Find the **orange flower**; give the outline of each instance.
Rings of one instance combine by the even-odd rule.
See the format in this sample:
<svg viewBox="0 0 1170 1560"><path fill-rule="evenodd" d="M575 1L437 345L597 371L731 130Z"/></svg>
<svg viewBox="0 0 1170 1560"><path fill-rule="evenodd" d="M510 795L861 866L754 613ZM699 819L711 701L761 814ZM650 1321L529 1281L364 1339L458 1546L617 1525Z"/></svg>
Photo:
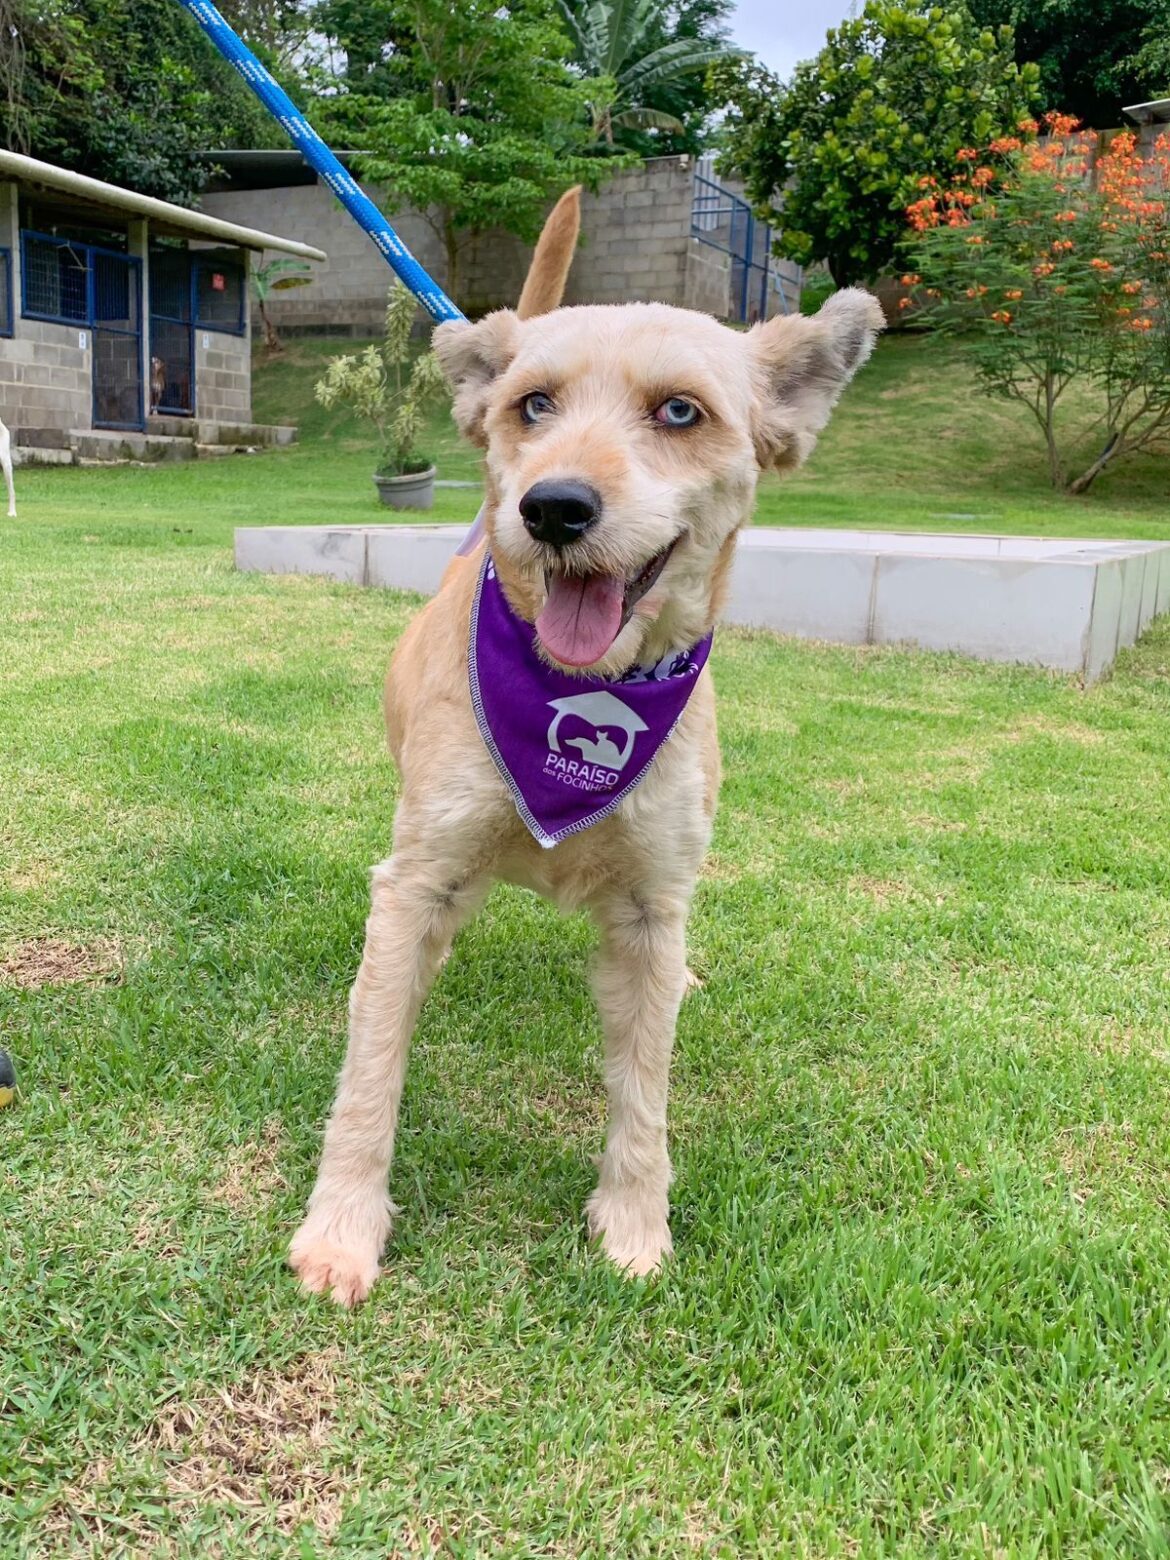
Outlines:
<svg viewBox="0 0 1170 1560"><path fill-rule="evenodd" d="M1113 269L1111 262L1101 257L1093 257L1089 263L1092 268L1101 272L1107 272Z"/></svg>
<svg viewBox="0 0 1170 1560"><path fill-rule="evenodd" d="M977 161L980 154L977 148L961 148L956 154L956 159L961 162L968 162Z"/></svg>
<svg viewBox="0 0 1170 1560"><path fill-rule="evenodd" d="M1009 311L1003 310L996 310L991 316L992 320L1005 326L1010 324L1013 316Z"/></svg>
<svg viewBox="0 0 1170 1560"><path fill-rule="evenodd" d="M1015 288L1005 290L1004 295L1005 299L1011 301L1017 301L1021 299L1023 295L1022 289Z"/></svg>
<svg viewBox="0 0 1170 1560"><path fill-rule="evenodd" d="M976 169L971 176L973 185L978 188L982 188L989 184L995 177L995 172L991 167L984 165Z"/></svg>
<svg viewBox="0 0 1170 1560"><path fill-rule="evenodd" d="M1033 274L1039 277L1045 277L1052 274L1056 267L1050 262L1043 262L1033 267Z"/></svg>
<svg viewBox="0 0 1170 1560"><path fill-rule="evenodd" d="M921 282L921 276L915 273L905 273L900 279L900 285L904 287L911 287L917 285Z"/></svg>
<svg viewBox="0 0 1170 1560"><path fill-rule="evenodd" d="M1149 316L1142 316L1134 319L1130 324L1130 328L1136 331L1143 332L1151 330L1154 326L1154 322Z"/></svg>
<svg viewBox="0 0 1170 1560"><path fill-rule="evenodd" d="M1079 213L1075 210L1071 209L1055 214L1054 220L1058 222L1072 222L1078 220Z"/></svg>
<svg viewBox="0 0 1170 1560"><path fill-rule="evenodd" d="M1133 295L1140 293L1142 289L1142 283L1138 281L1131 281L1122 284L1121 290L1124 294Z"/></svg>
<svg viewBox="0 0 1170 1560"><path fill-rule="evenodd" d="M1022 133L1033 135L1037 133L1040 128L1038 122L1033 118L1029 117L1025 117L1018 120L1017 127Z"/></svg>
<svg viewBox="0 0 1170 1560"><path fill-rule="evenodd" d="M979 234L969 235L965 242L970 245L983 245L985 241L984 237Z"/></svg>
<svg viewBox="0 0 1170 1560"><path fill-rule="evenodd" d="M899 300L898 306L900 310L907 309L913 305L913 300L908 297L904 297Z"/></svg>
<svg viewBox="0 0 1170 1560"><path fill-rule="evenodd" d="M995 139L990 143L989 150L996 154L1003 154L1021 149L1022 143L1018 137L1009 136Z"/></svg>
<svg viewBox="0 0 1170 1560"><path fill-rule="evenodd" d="M966 292L966 297L973 300L986 294L988 288L984 285L967 287Z"/></svg>
<svg viewBox="0 0 1170 1560"><path fill-rule="evenodd" d="M1071 251L1075 248L1074 242L1070 240L1057 240L1050 246L1053 253L1067 253Z"/></svg>

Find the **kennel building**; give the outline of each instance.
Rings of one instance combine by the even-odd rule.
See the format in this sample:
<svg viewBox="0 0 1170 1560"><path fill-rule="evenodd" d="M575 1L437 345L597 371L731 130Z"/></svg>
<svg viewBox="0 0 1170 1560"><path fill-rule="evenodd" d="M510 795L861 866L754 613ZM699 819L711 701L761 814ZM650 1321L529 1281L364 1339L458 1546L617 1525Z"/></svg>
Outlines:
<svg viewBox="0 0 1170 1560"><path fill-rule="evenodd" d="M151 454L160 454L159 441L222 444L224 430L253 435L246 442L264 442L251 419L250 255L266 250L314 261L326 260L322 250L132 192L17 153L0 150L0 415L26 459L56 451L63 460L108 449L134 454L152 438Z"/></svg>

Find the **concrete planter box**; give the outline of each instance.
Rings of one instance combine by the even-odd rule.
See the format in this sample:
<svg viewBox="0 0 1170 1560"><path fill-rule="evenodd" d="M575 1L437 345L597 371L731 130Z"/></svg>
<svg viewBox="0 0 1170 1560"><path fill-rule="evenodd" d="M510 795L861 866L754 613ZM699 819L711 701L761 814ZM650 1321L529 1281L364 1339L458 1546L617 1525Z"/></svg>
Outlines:
<svg viewBox="0 0 1170 1560"><path fill-rule="evenodd" d="M1097 680L1157 615L1170 611L1170 543L759 528L741 533L726 621L811 639L851 644L908 644L931 650L961 652L981 659L1037 665ZM430 524L359 527L269 527L236 531L236 562L239 569L281 573L318 573L354 583L431 594L468 527Z"/></svg>
<svg viewBox="0 0 1170 1560"><path fill-rule="evenodd" d="M433 506L436 469L433 465L420 472L397 475L387 475L375 473L373 479L381 502L384 506L399 510L430 510Z"/></svg>

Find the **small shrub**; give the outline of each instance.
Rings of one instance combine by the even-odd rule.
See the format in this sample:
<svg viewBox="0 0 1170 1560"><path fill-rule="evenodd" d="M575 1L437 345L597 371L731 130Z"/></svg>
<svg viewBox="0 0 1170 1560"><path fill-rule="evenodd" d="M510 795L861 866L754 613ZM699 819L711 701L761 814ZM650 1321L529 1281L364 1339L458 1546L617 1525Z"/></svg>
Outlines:
<svg viewBox="0 0 1170 1560"><path fill-rule="evenodd" d="M984 392L1025 405L1043 432L1053 485L1072 494L1085 492L1107 466L1170 435L1170 137L1164 137L1143 154L1134 135L1122 132L1105 145L1067 116L1050 115L1044 141L1027 140L1039 126L1023 121L1022 135L959 151L958 171L946 182L924 175L921 197L909 207L911 269L903 278L902 308L926 296L925 322L945 331L961 333ZM1074 465L1074 454L1086 431L1063 415L1065 394L1075 386L1092 400L1094 453Z"/></svg>
<svg viewBox="0 0 1170 1560"><path fill-rule="evenodd" d="M400 475L426 470L432 461L415 449L426 409L444 397L447 386L434 354L427 351L410 366L410 337L417 306L412 294L397 281L389 290L383 343L332 359L315 387L316 400L328 409L345 403L376 428L379 441L378 475Z"/></svg>

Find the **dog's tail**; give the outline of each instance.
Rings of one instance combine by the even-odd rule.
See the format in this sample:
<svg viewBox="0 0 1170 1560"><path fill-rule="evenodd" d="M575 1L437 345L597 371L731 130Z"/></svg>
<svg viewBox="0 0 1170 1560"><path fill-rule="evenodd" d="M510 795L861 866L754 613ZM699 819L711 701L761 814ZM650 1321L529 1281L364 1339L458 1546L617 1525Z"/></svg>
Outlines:
<svg viewBox="0 0 1170 1560"><path fill-rule="evenodd" d="M579 236L581 186L575 186L562 195L547 219L537 243L529 270L521 292L516 312L522 320L553 311L560 304Z"/></svg>

